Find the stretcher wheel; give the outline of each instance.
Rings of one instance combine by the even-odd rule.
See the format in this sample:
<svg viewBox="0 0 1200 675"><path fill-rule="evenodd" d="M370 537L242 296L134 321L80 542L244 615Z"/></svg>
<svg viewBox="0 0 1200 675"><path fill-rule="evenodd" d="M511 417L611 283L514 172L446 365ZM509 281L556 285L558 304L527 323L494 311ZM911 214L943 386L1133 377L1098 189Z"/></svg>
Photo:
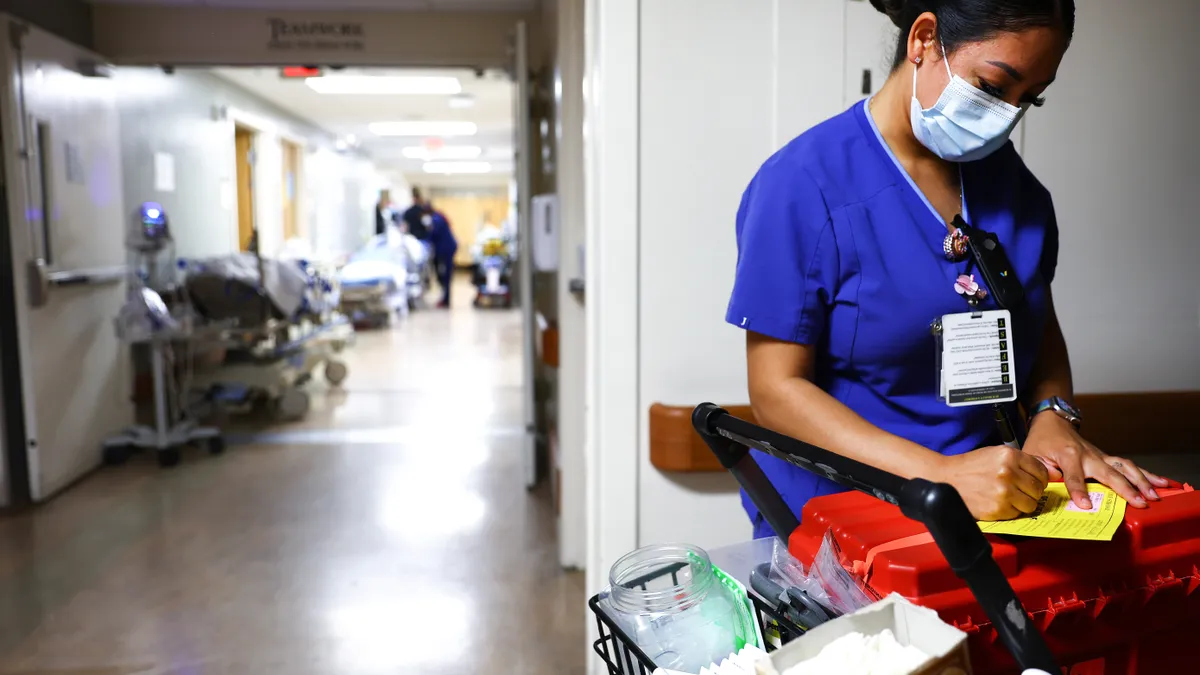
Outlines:
<svg viewBox="0 0 1200 675"><path fill-rule="evenodd" d="M311 403L309 395L304 391L297 389L288 389L281 394L275 405L276 418L282 421L296 421L302 419L307 415Z"/></svg>
<svg viewBox="0 0 1200 675"><path fill-rule="evenodd" d="M102 460L105 465L110 466L117 466L125 464L132 454L132 447L127 445L118 445L116 446L104 446L103 451Z"/></svg>
<svg viewBox="0 0 1200 675"><path fill-rule="evenodd" d="M158 451L157 457L160 467L167 468L171 468L177 466L181 460L181 454L179 448L166 448Z"/></svg>
<svg viewBox="0 0 1200 675"><path fill-rule="evenodd" d="M207 442L207 450L212 455L220 455L224 453L227 447L225 441L222 437L217 436L210 438Z"/></svg>
<svg viewBox="0 0 1200 675"><path fill-rule="evenodd" d="M325 362L324 375L328 383L336 387L341 385L345 380L348 375L348 367L344 362L331 360Z"/></svg>

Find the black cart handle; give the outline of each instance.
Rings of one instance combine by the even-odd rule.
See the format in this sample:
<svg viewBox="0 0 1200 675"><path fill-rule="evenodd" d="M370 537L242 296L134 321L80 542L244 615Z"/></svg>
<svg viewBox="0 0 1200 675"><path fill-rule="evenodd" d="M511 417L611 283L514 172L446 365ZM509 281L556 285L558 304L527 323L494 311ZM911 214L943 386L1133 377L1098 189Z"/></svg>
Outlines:
<svg viewBox="0 0 1200 675"><path fill-rule="evenodd" d="M898 506L905 516L923 524L957 576L967 585L995 627L1002 642L1023 670L1038 669L1053 673L1060 672L1053 655L992 556L992 548L954 486L921 479L906 479L737 418L718 406L706 402L693 411L693 426L724 467L735 477L779 537L784 539L799 526L799 520L750 454L750 449L760 450L848 488L857 490Z"/></svg>

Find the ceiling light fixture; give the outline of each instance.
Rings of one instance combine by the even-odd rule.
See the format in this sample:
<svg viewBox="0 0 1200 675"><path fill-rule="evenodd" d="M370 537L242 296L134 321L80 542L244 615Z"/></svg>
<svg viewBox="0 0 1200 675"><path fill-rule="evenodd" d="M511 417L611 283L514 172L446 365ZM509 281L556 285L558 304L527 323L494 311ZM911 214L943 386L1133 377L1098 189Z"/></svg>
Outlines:
<svg viewBox="0 0 1200 675"><path fill-rule="evenodd" d="M461 84L456 77L426 76L384 76L334 75L307 78L304 83L316 93L328 95L453 95L461 92Z"/></svg>
<svg viewBox="0 0 1200 675"><path fill-rule="evenodd" d="M429 162L425 163L423 169L425 173L450 175L451 174L483 174L490 173L491 169L491 165L486 162L479 162L461 161L459 162Z"/></svg>
<svg viewBox="0 0 1200 675"><path fill-rule="evenodd" d="M452 121L437 122L417 121L402 121L400 122L379 122L370 124L368 128L374 134L379 136L436 137L473 136L478 132L478 126L474 122Z"/></svg>
<svg viewBox="0 0 1200 675"><path fill-rule="evenodd" d="M409 159L426 160L470 160L480 158L483 149L478 146L443 146L439 148L431 148L423 146L410 146L402 149L403 156Z"/></svg>

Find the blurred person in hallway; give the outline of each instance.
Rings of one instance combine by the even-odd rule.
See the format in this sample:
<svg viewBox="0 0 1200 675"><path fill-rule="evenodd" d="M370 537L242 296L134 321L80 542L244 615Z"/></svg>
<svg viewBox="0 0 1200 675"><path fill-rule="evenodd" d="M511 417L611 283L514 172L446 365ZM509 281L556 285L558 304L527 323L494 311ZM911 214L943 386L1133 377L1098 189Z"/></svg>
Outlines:
<svg viewBox="0 0 1200 675"><path fill-rule="evenodd" d="M393 209L390 196L390 191L381 189L375 211L375 233L378 235L386 234L388 226L393 222Z"/></svg>
<svg viewBox="0 0 1200 675"><path fill-rule="evenodd" d="M411 192L412 204L409 208L405 210L402 216L404 222L407 226L408 232L421 241L426 242L430 240L430 231L432 224L432 210L430 202L424 198L419 188L413 187Z"/></svg>
<svg viewBox="0 0 1200 675"><path fill-rule="evenodd" d="M433 247L436 273L444 295L438 305L441 308L450 308L451 283L454 269L454 260L458 247L458 243L447 218L441 213L428 206L427 210L430 216L429 240Z"/></svg>

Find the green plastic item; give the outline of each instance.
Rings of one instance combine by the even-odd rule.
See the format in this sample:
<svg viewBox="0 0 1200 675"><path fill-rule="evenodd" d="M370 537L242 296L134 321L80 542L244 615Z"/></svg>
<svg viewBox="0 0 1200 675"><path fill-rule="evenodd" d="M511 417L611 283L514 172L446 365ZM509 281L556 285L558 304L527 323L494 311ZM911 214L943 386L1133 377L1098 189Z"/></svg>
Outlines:
<svg viewBox="0 0 1200 675"><path fill-rule="evenodd" d="M734 629L737 640L736 648L738 652L748 645L762 649L766 648L759 623L755 618L755 611L746 588L740 581L714 565L712 569L715 577L731 594L735 605L735 619L740 624Z"/></svg>
<svg viewBox="0 0 1200 675"><path fill-rule="evenodd" d="M758 622L755 618L755 611L745 586L737 579L715 565L709 564L715 580L727 590L734 605L734 625L730 627L735 639L735 653L749 645L762 649L765 649L765 642ZM688 553L694 569L698 567L702 568L707 561L699 560L694 554Z"/></svg>

